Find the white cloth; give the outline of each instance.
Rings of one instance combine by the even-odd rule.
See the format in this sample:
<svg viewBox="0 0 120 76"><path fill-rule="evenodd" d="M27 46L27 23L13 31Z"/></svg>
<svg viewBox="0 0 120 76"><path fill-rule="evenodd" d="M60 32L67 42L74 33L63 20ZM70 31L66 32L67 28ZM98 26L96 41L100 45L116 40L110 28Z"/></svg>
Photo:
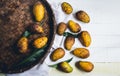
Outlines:
<svg viewBox="0 0 120 76"><path fill-rule="evenodd" d="M46 64L42 64L41 67L40 65L38 69L38 65L37 65L31 69L22 73L14 74L9 74L6 76L34 76L32 75L37 76L49 76L48 73L49 75L48 70L49 72L49 68Z"/></svg>

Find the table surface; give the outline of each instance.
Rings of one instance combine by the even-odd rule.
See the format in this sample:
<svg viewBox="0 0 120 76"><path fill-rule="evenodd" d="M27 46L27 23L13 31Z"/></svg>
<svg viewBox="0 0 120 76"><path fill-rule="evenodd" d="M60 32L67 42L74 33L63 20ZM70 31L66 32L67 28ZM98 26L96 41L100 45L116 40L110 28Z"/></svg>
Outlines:
<svg viewBox="0 0 120 76"><path fill-rule="evenodd" d="M89 73L79 71L75 66L74 68L74 60L70 63L74 69L75 70L71 73L70 74L62 73L61 72L56 70L56 69L51 68L49 72L50 74L50 76L81 76L79 75L86 76L120 76L120 71L119 73L120 67L120 32L120 12L120 0L50 0L52 1L59 5L60 4L65 1L65 2L69 2L73 7L74 8L73 15L76 11L81 10L83 10L87 12L90 15L91 21L89 24L85 24L80 22L78 22L81 26L83 31L84 30L88 30L90 33L92 37L92 43L90 47L87 49L89 49L91 54L89 58L88 58L84 60L92 61L94 63L95 67L93 71ZM77 46L77 45L73 47L76 48L74 47L79 47L79 45ZM78 44L80 43L75 43ZM76 57L75 59L77 59Z"/></svg>

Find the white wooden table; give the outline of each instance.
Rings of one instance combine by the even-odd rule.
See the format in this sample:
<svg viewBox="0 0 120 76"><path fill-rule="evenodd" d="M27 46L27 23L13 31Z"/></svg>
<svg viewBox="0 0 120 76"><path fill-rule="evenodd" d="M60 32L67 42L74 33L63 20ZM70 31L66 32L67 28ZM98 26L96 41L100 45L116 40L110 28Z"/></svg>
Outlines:
<svg viewBox="0 0 120 76"><path fill-rule="evenodd" d="M83 10L87 12L90 16L91 18L91 22L89 24L85 24L80 22L78 22L81 26L83 31L84 30L88 30L90 33L92 37L92 43L90 47L87 49L89 49L91 54L89 58L84 60L92 61L94 63L95 67L93 71L89 73L82 72L77 69L74 65L74 60L77 60L77 58L76 58L70 63L74 69L74 71L73 72L69 74L63 73L60 72L55 69L51 68L49 72L50 74L50 76L85 76L120 76L120 41L120 0L51 0L59 5L63 2L68 2L72 5L74 9L73 14L77 11L79 10ZM79 47L79 45L77 46L77 45L73 47L76 48L74 47ZM78 44L80 43L75 43Z"/></svg>

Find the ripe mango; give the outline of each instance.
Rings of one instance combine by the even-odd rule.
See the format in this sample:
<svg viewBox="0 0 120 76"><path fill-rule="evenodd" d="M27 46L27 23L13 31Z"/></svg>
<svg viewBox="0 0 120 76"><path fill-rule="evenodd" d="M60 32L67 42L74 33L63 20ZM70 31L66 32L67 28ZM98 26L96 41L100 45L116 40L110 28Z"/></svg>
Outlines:
<svg viewBox="0 0 120 76"><path fill-rule="evenodd" d="M76 18L80 21L84 22L85 23L89 23L90 22L90 18L88 14L84 11L81 10L76 13Z"/></svg>
<svg viewBox="0 0 120 76"><path fill-rule="evenodd" d="M72 36L67 36L64 43L64 47L68 50L72 50L71 49L75 42L75 38Z"/></svg>
<svg viewBox="0 0 120 76"><path fill-rule="evenodd" d="M39 49L43 47L47 44L48 40L48 38L46 37L39 37L41 38L36 38L38 39L34 40L33 45L35 48Z"/></svg>
<svg viewBox="0 0 120 76"><path fill-rule="evenodd" d="M67 28L67 25L63 22L59 23L59 24L57 28L57 34L62 35L63 35L63 34Z"/></svg>
<svg viewBox="0 0 120 76"><path fill-rule="evenodd" d="M18 42L17 46L19 50L20 53L27 53L28 51L28 39L25 37L24 37L20 38L20 40Z"/></svg>
<svg viewBox="0 0 120 76"><path fill-rule="evenodd" d="M86 72L91 72L94 68L94 66L92 62L86 61L80 61L76 63L76 66L77 68Z"/></svg>
<svg viewBox="0 0 120 76"><path fill-rule="evenodd" d="M68 3L67 2L63 2L61 5L63 11L67 14L71 14L73 10L72 6Z"/></svg>
<svg viewBox="0 0 120 76"><path fill-rule="evenodd" d="M70 30L71 31L74 33L78 33L81 29L80 25L77 23L71 20L69 20L68 25L68 27Z"/></svg>
<svg viewBox="0 0 120 76"><path fill-rule="evenodd" d="M33 13L35 17L36 21L40 22L44 17L45 13L45 9L42 3L38 2L34 4L36 5L33 6Z"/></svg>
<svg viewBox="0 0 120 76"><path fill-rule="evenodd" d="M81 58L85 59L83 58L88 58L89 56L90 55L88 50L84 48L77 48L72 51L73 55L77 56L77 57Z"/></svg>
<svg viewBox="0 0 120 76"><path fill-rule="evenodd" d="M58 67L59 65L58 69L59 69L64 72L69 73L73 71L73 69L68 62L63 62L59 63Z"/></svg>
<svg viewBox="0 0 120 76"><path fill-rule="evenodd" d="M64 49L60 48L55 49L51 54L50 57L52 61L56 61L63 57L65 54L65 53Z"/></svg>
<svg viewBox="0 0 120 76"><path fill-rule="evenodd" d="M91 37L88 31L82 31L78 36L79 41L81 42L83 46L87 47L90 46L92 39L91 41Z"/></svg>

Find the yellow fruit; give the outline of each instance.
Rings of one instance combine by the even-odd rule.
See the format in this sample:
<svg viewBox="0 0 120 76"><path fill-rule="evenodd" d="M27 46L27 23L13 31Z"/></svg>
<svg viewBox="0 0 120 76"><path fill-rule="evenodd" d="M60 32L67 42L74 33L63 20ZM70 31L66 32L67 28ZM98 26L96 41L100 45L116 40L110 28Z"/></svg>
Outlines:
<svg viewBox="0 0 120 76"><path fill-rule="evenodd" d="M65 40L65 41L64 45L67 50L71 50L71 49L75 42L75 38L72 36L67 36Z"/></svg>
<svg viewBox="0 0 120 76"><path fill-rule="evenodd" d="M65 62L61 62L59 65L58 69L59 69L64 72L69 73L73 71L73 69L70 65L69 63Z"/></svg>
<svg viewBox="0 0 120 76"><path fill-rule="evenodd" d="M74 33L78 33L81 29L80 25L77 23L71 20L69 20L68 25L68 26L71 32L72 31Z"/></svg>
<svg viewBox="0 0 120 76"><path fill-rule="evenodd" d="M90 18L88 14L84 11L78 11L76 14L76 18L81 21L85 23L89 23L90 22Z"/></svg>
<svg viewBox="0 0 120 76"><path fill-rule="evenodd" d="M34 47L39 49L43 47L47 44L48 38L46 37L39 37L41 38L36 38L38 39L34 40L33 45Z"/></svg>
<svg viewBox="0 0 120 76"><path fill-rule="evenodd" d="M31 25L30 30L31 32L36 33L43 33L44 32L43 27L37 24L33 24L35 25Z"/></svg>
<svg viewBox="0 0 120 76"><path fill-rule="evenodd" d="M81 61L77 62L77 65L76 66L80 69L86 72L91 72L92 71L94 67L93 63L92 63L88 61Z"/></svg>
<svg viewBox="0 0 120 76"><path fill-rule="evenodd" d="M19 38L21 39L19 40L17 45L19 49L19 52L22 53L27 53L28 51L28 39L25 37L21 37L23 38Z"/></svg>
<svg viewBox="0 0 120 76"><path fill-rule="evenodd" d="M45 11L45 9L43 5L41 4L43 3L37 2L33 7L33 13L35 17L36 21L40 22L44 17Z"/></svg>
<svg viewBox="0 0 120 76"><path fill-rule="evenodd" d="M67 2L63 2L61 6L63 11L67 14L71 14L73 10L72 6L68 3Z"/></svg>
<svg viewBox="0 0 120 76"><path fill-rule="evenodd" d="M84 31L83 31L79 34L78 38L80 42L81 42L83 46L87 47L90 46L91 42L91 37L89 33L90 32Z"/></svg>
<svg viewBox="0 0 120 76"><path fill-rule="evenodd" d="M82 59L87 58L90 56L88 55L90 55L88 50L84 48L77 48L75 49L74 49L72 53L76 56L80 58L84 58Z"/></svg>
<svg viewBox="0 0 120 76"><path fill-rule="evenodd" d="M63 34L67 28L67 25L63 22L59 23L59 24L57 28L57 32L59 35L63 35Z"/></svg>
<svg viewBox="0 0 120 76"><path fill-rule="evenodd" d="M65 53L64 49L60 48L55 49L53 52L52 52L50 57L52 61L56 61L61 58L65 55Z"/></svg>

